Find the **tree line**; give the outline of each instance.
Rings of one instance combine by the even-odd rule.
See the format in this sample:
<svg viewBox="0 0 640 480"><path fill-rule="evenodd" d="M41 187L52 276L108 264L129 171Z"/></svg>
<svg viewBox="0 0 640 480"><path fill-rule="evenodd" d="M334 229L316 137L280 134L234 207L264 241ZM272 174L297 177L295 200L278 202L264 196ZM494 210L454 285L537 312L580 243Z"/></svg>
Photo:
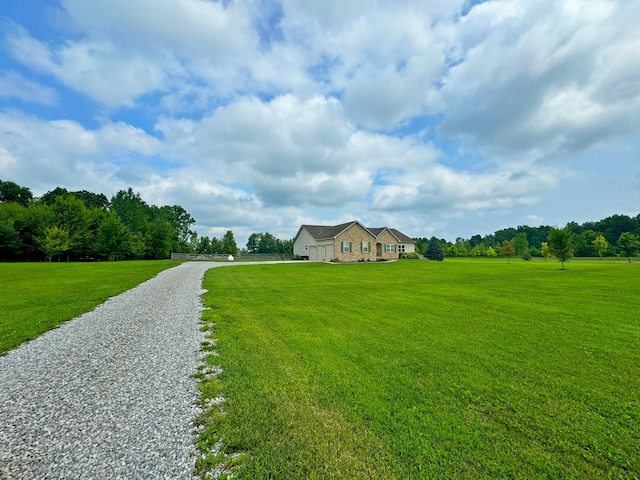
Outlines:
<svg viewBox="0 0 640 480"><path fill-rule="evenodd" d="M0 260L23 261L57 260L122 259L168 259L172 251L183 251L190 248L190 240L194 232L190 229L196 222L185 209L178 205L160 207L148 204L133 189L121 190L109 200L105 195L86 191L71 191L58 187L38 198L34 197L29 189L13 182L0 180Z"/></svg>
<svg viewBox="0 0 640 480"><path fill-rule="evenodd" d="M582 224L571 222L561 229L550 226L506 228L485 236L475 235L468 239L459 237L453 242L435 238L416 238L416 251L426 256L429 250L432 257L435 247L433 242L437 242L443 257L494 257L499 255L507 257L515 256L524 258L553 256L550 247L559 231L567 236L572 256L583 257L610 257L621 256L631 258L640 250L640 215L633 217L617 214L595 222L586 222Z"/></svg>
<svg viewBox="0 0 640 480"><path fill-rule="evenodd" d="M246 253L251 254L283 254L287 255L293 253L293 240L281 240L268 232L262 233L252 233L249 237L245 248L238 250L234 239L232 231L228 231L222 239L210 238L206 236L198 237L194 232L189 246L192 250L185 250L189 253L208 254L234 254L239 251L242 254Z"/></svg>

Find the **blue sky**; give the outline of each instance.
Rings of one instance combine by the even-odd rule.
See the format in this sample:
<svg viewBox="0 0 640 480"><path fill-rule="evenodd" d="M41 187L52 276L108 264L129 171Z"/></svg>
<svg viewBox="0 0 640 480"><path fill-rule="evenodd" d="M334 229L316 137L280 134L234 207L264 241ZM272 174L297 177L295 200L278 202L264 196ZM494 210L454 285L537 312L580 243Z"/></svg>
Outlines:
<svg viewBox="0 0 640 480"><path fill-rule="evenodd" d="M131 186L151 204L184 206L196 220L199 235L219 236L231 228L242 245L251 233L268 231L281 238L293 238L300 224L334 224L356 219L369 226L390 226L416 237L466 238L517 225L555 225L599 219L617 213L636 216L640 211L640 26L640 3L627 1L503 0L480 2L460 0L424 2L257 0L234 1L186 0L2 0L0 12L0 178L28 186L37 196L59 186L72 190L85 189L110 196Z"/></svg>

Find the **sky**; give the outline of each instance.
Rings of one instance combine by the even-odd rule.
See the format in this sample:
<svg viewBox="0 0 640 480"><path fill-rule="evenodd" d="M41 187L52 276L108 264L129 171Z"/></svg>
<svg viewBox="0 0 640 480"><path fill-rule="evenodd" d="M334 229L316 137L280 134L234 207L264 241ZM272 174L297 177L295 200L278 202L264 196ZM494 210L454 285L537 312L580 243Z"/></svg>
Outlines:
<svg viewBox="0 0 640 480"><path fill-rule="evenodd" d="M509 227L551 225L598 220L614 214L640 214L640 2L633 0L431 0L322 0L0 0L0 179L29 187L36 197L58 187L104 193L108 198L129 186L151 205L180 205L194 217L198 234L220 237L230 229L241 247L251 233L268 232L282 239L293 238L301 224L330 225L356 220L368 226L397 228L411 237L468 238Z"/></svg>

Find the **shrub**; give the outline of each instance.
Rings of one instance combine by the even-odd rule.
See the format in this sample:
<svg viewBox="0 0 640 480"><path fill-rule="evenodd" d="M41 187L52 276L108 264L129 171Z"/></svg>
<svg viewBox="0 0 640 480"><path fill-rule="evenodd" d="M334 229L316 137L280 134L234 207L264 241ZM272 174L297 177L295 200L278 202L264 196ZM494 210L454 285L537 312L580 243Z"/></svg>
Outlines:
<svg viewBox="0 0 640 480"><path fill-rule="evenodd" d="M429 241L425 255L426 258L430 260L443 261L444 257L444 253L439 241L433 236Z"/></svg>
<svg viewBox="0 0 640 480"><path fill-rule="evenodd" d="M401 253L400 254L400 259L412 259L416 260L420 259L419 254L414 252L409 253L405 252Z"/></svg>
<svg viewBox="0 0 640 480"><path fill-rule="evenodd" d="M530 261L532 257L532 256L529 251L524 251L524 253L522 255L522 259L526 261Z"/></svg>

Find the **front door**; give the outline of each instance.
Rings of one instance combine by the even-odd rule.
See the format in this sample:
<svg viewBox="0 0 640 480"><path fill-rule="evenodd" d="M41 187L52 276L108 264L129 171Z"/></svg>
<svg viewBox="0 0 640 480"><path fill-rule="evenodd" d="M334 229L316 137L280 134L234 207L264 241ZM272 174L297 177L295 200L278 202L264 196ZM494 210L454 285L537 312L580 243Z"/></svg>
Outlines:
<svg viewBox="0 0 640 480"><path fill-rule="evenodd" d="M376 256L378 257L382 257L382 245L381 243L377 243L376 246Z"/></svg>

